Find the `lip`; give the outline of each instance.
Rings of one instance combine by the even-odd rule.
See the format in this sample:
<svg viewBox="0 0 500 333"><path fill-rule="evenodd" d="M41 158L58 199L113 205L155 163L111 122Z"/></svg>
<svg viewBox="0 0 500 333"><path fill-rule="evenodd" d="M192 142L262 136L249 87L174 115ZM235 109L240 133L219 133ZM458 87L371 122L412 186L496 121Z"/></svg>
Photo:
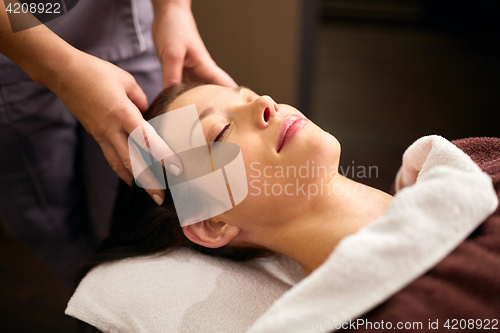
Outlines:
<svg viewBox="0 0 500 333"><path fill-rule="evenodd" d="M279 153L283 148L297 133L308 121L306 118L296 115L289 115L282 121L277 142L277 152Z"/></svg>

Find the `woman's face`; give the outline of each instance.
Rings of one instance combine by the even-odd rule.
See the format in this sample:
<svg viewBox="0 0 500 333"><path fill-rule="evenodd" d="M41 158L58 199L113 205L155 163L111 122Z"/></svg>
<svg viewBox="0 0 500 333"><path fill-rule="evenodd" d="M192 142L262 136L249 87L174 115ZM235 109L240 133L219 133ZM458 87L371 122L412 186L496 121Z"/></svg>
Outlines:
<svg viewBox="0 0 500 333"><path fill-rule="evenodd" d="M285 104L277 104L268 96L260 96L245 87L230 88L214 85L203 85L187 91L174 100L168 111L195 104L207 142L221 141L235 143L240 147L245 165L248 184L248 196L236 207L213 219L236 224L241 228L251 224L255 226L273 223L283 223L304 211L321 192L321 186L328 183L336 173L340 156L340 146L336 138L306 119L302 113L293 107Z"/></svg>

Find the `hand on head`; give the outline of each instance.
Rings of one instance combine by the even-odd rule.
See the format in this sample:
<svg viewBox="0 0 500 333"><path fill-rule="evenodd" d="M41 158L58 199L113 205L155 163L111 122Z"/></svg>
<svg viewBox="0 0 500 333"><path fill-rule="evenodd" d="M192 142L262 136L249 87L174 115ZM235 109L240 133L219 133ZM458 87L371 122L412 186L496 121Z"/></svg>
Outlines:
<svg viewBox="0 0 500 333"><path fill-rule="evenodd" d="M204 44L199 33L192 13L189 5L191 1L181 1L181 4L165 1L153 1L154 11L154 19L152 27L153 38L158 55L163 67L163 88L181 83L184 71L189 76L191 80L201 80L220 85L230 87L236 87L237 85L233 79L214 62Z"/></svg>
<svg viewBox="0 0 500 333"><path fill-rule="evenodd" d="M55 93L100 145L108 162L119 177L129 184L134 181L128 147L128 136L137 128L144 127L144 143L153 153L167 168L172 173L182 174L183 170L182 162L156 133L152 127L148 127L141 113L146 111L148 104L146 96L131 74L110 63L80 51L68 44L43 25L38 26L15 34L10 31L7 15L2 12L0 16L0 51L16 63L38 83L44 84ZM190 0L171 1L153 0L155 15L153 26L153 34L158 55L163 66L164 79L163 83L164 87L180 83L184 69L193 78L231 87L236 85L229 75L216 65L203 44L190 9ZM161 186L150 185L147 191L159 203L163 202L164 192ZM145 173L141 181L152 184L156 181Z"/></svg>
<svg viewBox="0 0 500 333"><path fill-rule="evenodd" d="M65 74L47 86L54 91L86 129L97 141L110 165L120 178L131 185L133 181L132 166L128 146L128 135L137 128L148 129L144 132L146 145L144 149L150 148L162 155L157 157L168 167L172 164L177 166L181 175L182 171L182 163L167 145L148 124L144 119L141 113L146 111L148 104L146 96L131 74L106 61L97 58L82 52L75 52L70 63L64 68ZM147 192L159 203L164 199L164 192L161 186L147 186ZM148 179L146 173L142 181L148 183L155 183L155 178Z"/></svg>

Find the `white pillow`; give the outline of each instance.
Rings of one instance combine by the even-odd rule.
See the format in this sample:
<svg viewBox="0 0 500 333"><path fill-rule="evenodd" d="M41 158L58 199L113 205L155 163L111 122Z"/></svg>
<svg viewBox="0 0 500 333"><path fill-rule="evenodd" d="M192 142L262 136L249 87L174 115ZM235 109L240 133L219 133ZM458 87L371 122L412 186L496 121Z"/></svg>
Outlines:
<svg viewBox="0 0 500 333"><path fill-rule="evenodd" d="M104 332L229 332L233 333L246 331L258 317L266 311L277 298L306 276L299 264L292 259L282 255L256 259L245 263L239 263L229 260L207 256L188 249L178 249L166 255L134 258L101 265L93 269L81 282L68 304L65 313L82 321L86 322Z"/></svg>

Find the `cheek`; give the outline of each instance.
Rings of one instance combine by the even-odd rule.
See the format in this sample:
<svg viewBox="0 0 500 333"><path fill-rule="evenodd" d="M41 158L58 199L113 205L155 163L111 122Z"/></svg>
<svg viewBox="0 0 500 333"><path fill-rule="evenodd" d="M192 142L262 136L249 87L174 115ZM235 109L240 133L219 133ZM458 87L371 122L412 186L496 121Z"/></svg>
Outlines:
<svg viewBox="0 0 500 333"><path fill-rule="evenodd" d="M312 125L301 139L301 141L294 153L289 155L283 164L291 165L295 168L303 170L302 175L307 174L305 169L309 169L308 177L299 176L303 182L308 182L308 178L323 178L325 181L333 175L338 169L340 159L341 149L340 144L336 138L327 132L324 131L312 123ZM322 171L318 174L317 170Z"/></svg>
<svg viewBox="0 0 500 333"><path fill-rule="evenodd" d="M328 133L317 127L310 129L308 135L303 138L301 144L296 147L296 152L280 159L276 158L272 159L267 154L262 154L261 147L252 140L236 142L241 148L245 165L248 188L248 196L234 209L234 213L252 223L275 223L286 222L290 218L299 214L314 193L314 184L326 183L337 173L340 156L340 145L337 139ZM320 168L321 174L317 175Z"/></svg>
<svg viewBox="0 0 500 333"><path fill-rule="evenodd" d="M235 207L234 212L241 219L242 218L248 223L255 225L266 225L271 224L275 225L284 223L294 216L298 215L301 211L301 205L305 202L301 196L297 196L295 192L294 186L289 186L288 191L289 195L284 193L284 184L267 180L257 179L253 178L248 185L248 195L239 205Z"/></svg>
<svg viewBox="0 0 500 333"><path fill-rule="evenodd" d="M270 223L277 224L284 222L297 215L303 208L307 201L304 196L307 196L307 184L304 186L304 180L309 181L311 179L301 179L299 167L287 165L271 165L257 161L253 161L247 168L248 190L247 198L241 203L247 212L247 216L252 216L260 221L260 223Z"/></svg>
<svg viewBox="0 0 500 333"><path fill-rule="evenodd" d="M269 223L278 224L287 219L292 214L298 214L290 208L290 203L299 199L296 194L294 189L295 185L286 187L289 182L295 183L295 179L290 178L286 178L286 168L272 163L256 152L244 151L244 158L248 189L247 197L234 209L234 213L245 219L248 223L264 225ZM292 204L292 208L297 208L299 204Z"/></svg>

